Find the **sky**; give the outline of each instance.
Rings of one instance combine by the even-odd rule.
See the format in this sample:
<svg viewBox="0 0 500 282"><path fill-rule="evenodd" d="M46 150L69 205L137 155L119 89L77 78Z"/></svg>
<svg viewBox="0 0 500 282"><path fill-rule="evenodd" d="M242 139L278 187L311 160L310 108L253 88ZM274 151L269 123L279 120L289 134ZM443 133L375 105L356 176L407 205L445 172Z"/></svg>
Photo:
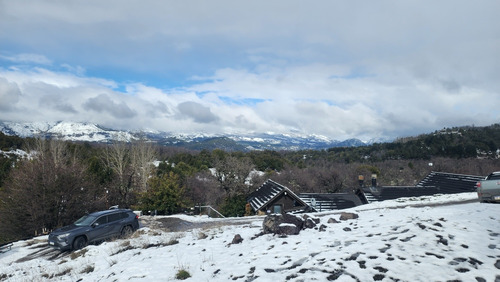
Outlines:
<svg viewBox="0 0 500 282"><path fill-rule="evenodd" d="M500 1L320 1L240 1L218 0L209 1L95 0L0 0L0 120L17 122L50 121L91 122L115 129L152 130L183 133L256 133L315 134L338 140L407 137L455 126L470 125L482 126L500 122L500 24L498 20Z"/></svg>
<svg viewBox="0 0 500 282"><path fill-rule="evenodd" d="M139 230L129 239L119 239L97 245L92 245L70 254L51 250L47 243L47 236L41 236L30 240L15 242L10 251L0 254L0 275L7 281L176 281L175 276L180 269L186 270L191 276L187 281L385 281L498 281L500 277L500 222L498 218L498 205L475 203L434 206L432 204L477 199L476 192L420 198L410 198L367 204L346 211L358 213L359 219L328 223L329 218L339 220L339 211L310 214L326 226L324 233L314 229L301 230L299 234L282 237L269 234L258 236L262 229L263 217L254 217L218 219L197 216L175 215L170 217L179 218L190 223L211 223L211 227L197 228L181 232L169 232L155 228L152 224ZM236 233L244 240L238 244L231 244ZM156 218L141 217L141 222L155 222ZM412 207L407 204L425 203L430 206Z"/></svg>

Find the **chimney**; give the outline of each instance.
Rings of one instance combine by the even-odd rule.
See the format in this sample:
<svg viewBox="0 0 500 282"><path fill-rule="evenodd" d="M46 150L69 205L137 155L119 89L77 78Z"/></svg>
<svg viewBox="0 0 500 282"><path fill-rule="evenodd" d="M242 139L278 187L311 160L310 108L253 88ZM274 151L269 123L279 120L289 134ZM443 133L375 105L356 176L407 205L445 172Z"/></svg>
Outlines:
<svg viewBox="0 0 500 282"><path fill-rule="evenodd" d="M377 185L377 174L372 174L372 187L376 187Z"/></svg>
<svg viewBox="0 0 500 282"><path fill-rule="evenodd" d="M359 186L362 187L364 186L364 177L363 175L359 175L358 178Z"/></svg>

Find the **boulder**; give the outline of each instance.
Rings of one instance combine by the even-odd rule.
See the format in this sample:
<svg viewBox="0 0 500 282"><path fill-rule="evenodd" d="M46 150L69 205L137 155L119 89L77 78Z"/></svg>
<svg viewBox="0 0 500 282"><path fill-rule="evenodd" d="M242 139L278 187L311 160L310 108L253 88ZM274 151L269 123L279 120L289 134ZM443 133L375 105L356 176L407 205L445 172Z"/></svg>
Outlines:
<svg viewBox="0 0 500 282"><path fill-rule="evenodd" d="M311 229L315 227L316 227L317 223L315 223L315 221L313 219L309 217L310 218L305 219L304 225L304 229Z"/></svg>
<svg viewBox="0 0 500 282"><path fill-rule="evenodd" d="M283 235L295 235L299 234L300 230L295 224L289 223L281 223L278 228L278 234Z"/></svg>
<svg viewBox="0 0 500 282"><path fill-rule="evenodd" d="M355 219L359 218L358 214L354 213L342 212L340 218L340 220L346 220Z"/></svg>
<svg viewBox="0 0 500 282"><path fill-rule="evenodd" d="M333 218L331 218L326 222L330 224L333 223L340 223L340 222Z"/></svg>
<svg viewBox="0 0 500 282"><path fill-rule="evenodd" d="M243 238L239 235L241 234L236 234L233 239L232 242L232 244L238 244L242 242L243 240Z"/></svg>
<svg viewBox="0 0 500 282"><path fill-rule="evenodd" d="M304 225L304 221L300 218L293 215L287 214L270 214L265 217L263 223L263 232L266 234L273 233L271 234L290 235L298 234Z"/></svg>

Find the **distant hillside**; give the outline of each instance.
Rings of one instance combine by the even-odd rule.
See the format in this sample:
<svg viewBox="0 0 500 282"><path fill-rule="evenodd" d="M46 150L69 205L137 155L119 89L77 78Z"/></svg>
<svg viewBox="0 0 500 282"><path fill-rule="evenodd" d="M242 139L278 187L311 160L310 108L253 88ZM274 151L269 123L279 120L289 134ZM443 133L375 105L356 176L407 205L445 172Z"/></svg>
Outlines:
<svg viewBox="0 0 500 282"><path fill-rule="evenodd" d="M350 139L342 141L333 140L324 136L316 135L258 133L250 133L245 135L225 134L184 134L164 132L140 131L127 131L110 129L91 123L62 122L49 122L26 123L0 122L0 131L7 135L13 136L26 137L56 138L69 141L109 143L116 141L122 141L129 142L143 138L161 145L187 148L192 150L215 149L220 149L228 151L278 150L303 150L307 149L318 150L334 147L348 147L365 146L369 144L357 139Z"/></svg>
<svg viewBox="0 0 500 282"><path fill-rule="evenodd" d="M481 127L467 126L442 129L434 132L413 137L400 138L390 143L380 143L369 146L353 148L332 148L328 151L335 152L342 152L348 158L362 158L376 160L405 159L428 159L432 157L467 158L483 158L498 159L500 156L500 124L494 124L490 126Z"/></svg>
<svg viewBox="0 0 500 282"><path fill-rule="evenodd" d="M332 140L323 136L315 135L272 134L268 133L240 135L177 134L162 132L136 132L108 129L95 124L62 122L50 123L22 123L0 122L0 131L9 136L28 137L56 138L69 141L109 143L115 141L122 141L129 142L143 138L150 140L160 145L178 147L193 150L207 150L220 149L226 151L240 151L244 152L266 150L279 151L326 150L337 157L349 161L367 160L416 159L427 159L434 157L468 158L472 157L496 159L500 157L500 124L495 124L483 127L468 126L447 128L430 133L417 136L399 138L392 142L383 142L379 143L363 142L357 139L350 139L342 141ZM4 140L0 142L4 149L12 147L11 143L20 144L19 138L8 141Z"/></svg>

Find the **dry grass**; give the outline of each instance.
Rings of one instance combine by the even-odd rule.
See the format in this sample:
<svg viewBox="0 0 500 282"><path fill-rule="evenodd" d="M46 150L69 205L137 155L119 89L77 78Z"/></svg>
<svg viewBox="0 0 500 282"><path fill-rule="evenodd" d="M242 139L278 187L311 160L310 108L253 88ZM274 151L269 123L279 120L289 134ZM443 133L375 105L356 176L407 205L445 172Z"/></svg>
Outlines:
<svg viewBox="0 0 500 282"><path fill-rule="evenodd" d="M70 254L70 258L73 260L79 257L82 257L86 255L84 254L86 254L88 250L86 249L81 249L83 250L76 251Z"/></svg>
<svg viewBox="0 0 500 282"><path fill-rule="evenodd" d="M47 243L47 240L37 239L31 239L33 240L29 240L25 242L25 246L31 246L41 243Z"/></svg>
<svg viewBox="0 0 500 282"><path fill-rule="evenodd" d="M86 267L80 272L81 274L86 273L90 273L94 271L94 266L92 265L90 265Z"/></svg>
<svg viewBox="0 0 500 282"><path fill-rule="evenodd" d="M63 271L54 275L56 277L58 277L63 276L68 274L73 270L70 268L68 268Z"/></svg>

